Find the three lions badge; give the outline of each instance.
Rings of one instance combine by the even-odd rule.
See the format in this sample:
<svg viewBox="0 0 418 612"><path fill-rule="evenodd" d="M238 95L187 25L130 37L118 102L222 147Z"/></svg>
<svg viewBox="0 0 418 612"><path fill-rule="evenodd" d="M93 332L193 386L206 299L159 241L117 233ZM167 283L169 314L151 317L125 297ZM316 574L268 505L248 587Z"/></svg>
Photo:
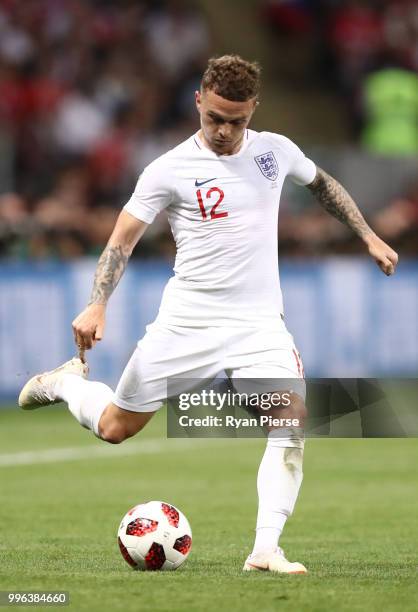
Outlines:
<svg viewBox="0 0 418 612"><path fill-rule="evenodd" d="M259 155L254 158L259 168L264 176L271 181L275 181L278 177L278 165L275 157L272 151L270 151Z"/></svg>

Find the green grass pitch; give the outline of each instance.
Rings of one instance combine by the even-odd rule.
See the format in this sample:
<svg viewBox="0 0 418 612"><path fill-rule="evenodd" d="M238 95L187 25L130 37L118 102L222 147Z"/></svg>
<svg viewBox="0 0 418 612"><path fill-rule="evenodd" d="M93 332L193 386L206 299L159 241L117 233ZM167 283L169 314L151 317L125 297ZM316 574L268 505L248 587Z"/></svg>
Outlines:
<svg viewBox="0 0 418 612"><path fill-rule="evenodd" d="M105 445L79 426L62 406L25 413L15 408L0 411L0 590L69 590L71 611L229 611L233 610L334 611L417 610L418 537L417 524L418 489L418 440L309 440L306 445L304 483L294 516L289 521L281 542L290 559L306 563L310 575L286 577L261 573L242 574L241 566L251 548L256 510L255 478L264 444L263 440L165 440L165 414L159 414L142 434L118 447ZM132 571L119 554L115 535L122 515L134 504L151 499L163 499L180 507L192 523L193 551L181 570L170 573L145 573Z"/></svg>

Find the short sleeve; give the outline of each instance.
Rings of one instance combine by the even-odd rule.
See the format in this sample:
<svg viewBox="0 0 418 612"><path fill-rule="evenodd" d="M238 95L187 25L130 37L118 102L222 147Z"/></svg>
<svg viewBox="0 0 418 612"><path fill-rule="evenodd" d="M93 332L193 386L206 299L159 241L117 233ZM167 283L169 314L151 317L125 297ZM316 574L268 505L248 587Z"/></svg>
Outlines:
<svg viewBox="0 0 418 612"><path fill-rule="evenodd" d="M308 185L314 180L317 171L316 164L304 154L300 148L292 141L288 138L282 135L271 133L265 133L272 139L274 143L280 150L282 154L288 161L288 167L287 174L294 183L301 185Z"/></svg>
<svg viewBox="0 0 418 612"><path fill-rule="evenodd" d="M290 160L290 164L288 174L289 178L295 183L299 185L309 185L315 178L317 170L316 165L312 160L308 158L296 144L289 139L286 138L286 144L289 152Z"/></svg>
<svg viewBox="0 0 418 612"><path fill-rule="evenodd" d="M131 197L124 207L125 210L138 219L148 224L153 222L157 214L166 208L170 204L172 197L172 193L168 176L168 172L164 165L160 163L160 158L145 168L138 180L134 191Z"/></svg>

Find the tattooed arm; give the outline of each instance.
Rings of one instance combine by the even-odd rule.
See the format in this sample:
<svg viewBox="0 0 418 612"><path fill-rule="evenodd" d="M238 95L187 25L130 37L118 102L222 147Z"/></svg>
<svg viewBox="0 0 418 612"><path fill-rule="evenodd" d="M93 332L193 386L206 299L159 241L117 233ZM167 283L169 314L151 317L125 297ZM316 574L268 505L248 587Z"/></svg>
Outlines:
<svg viewBox="0 0 418 612"><path fill-rule="evenodd" d="M76 344L82 350L92 348L96 342L102 339L105 322L105 311L107 303L123 274L125 270L130 256L134 247L147 228L147 224L137 219L125 211L121 211L111 236L100 258L97 266L90 300L86 309L74 320L72 325Z"/></svg>
<svg viewBox="0 0 418 612"><path fill-rule="evenodd" d="M390 275L394 273L398 258L398 254L376 235L366 222L355 202L341 184L319 167L317 167L317 173L315 179L307 186L325 210L353 230L363 241L366 245L369 252L384 273Z"/></svg>
<svg viewBox="0 0 418 612"><path fill-rule="evenodd" d="M109 298L119 281L125 270L129 257L130 253L119 244L114 246L108 243L99 260L94 279L93 287L89 304L106 305Z"/></svg>

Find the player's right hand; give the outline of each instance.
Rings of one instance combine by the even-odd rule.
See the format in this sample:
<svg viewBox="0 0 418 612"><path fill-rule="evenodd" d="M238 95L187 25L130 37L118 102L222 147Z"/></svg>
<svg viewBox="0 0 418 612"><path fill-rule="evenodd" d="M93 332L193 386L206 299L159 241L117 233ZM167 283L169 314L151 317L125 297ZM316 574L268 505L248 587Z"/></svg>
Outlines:
<svg viewBox="0 0 418 612"><path fill-rule="evenodd" d="M99 341L102 339L105 325L105 312L106 306L99 304L90 304L75 318L72 324L75 342L80 352L90 349Z"/></svg>

